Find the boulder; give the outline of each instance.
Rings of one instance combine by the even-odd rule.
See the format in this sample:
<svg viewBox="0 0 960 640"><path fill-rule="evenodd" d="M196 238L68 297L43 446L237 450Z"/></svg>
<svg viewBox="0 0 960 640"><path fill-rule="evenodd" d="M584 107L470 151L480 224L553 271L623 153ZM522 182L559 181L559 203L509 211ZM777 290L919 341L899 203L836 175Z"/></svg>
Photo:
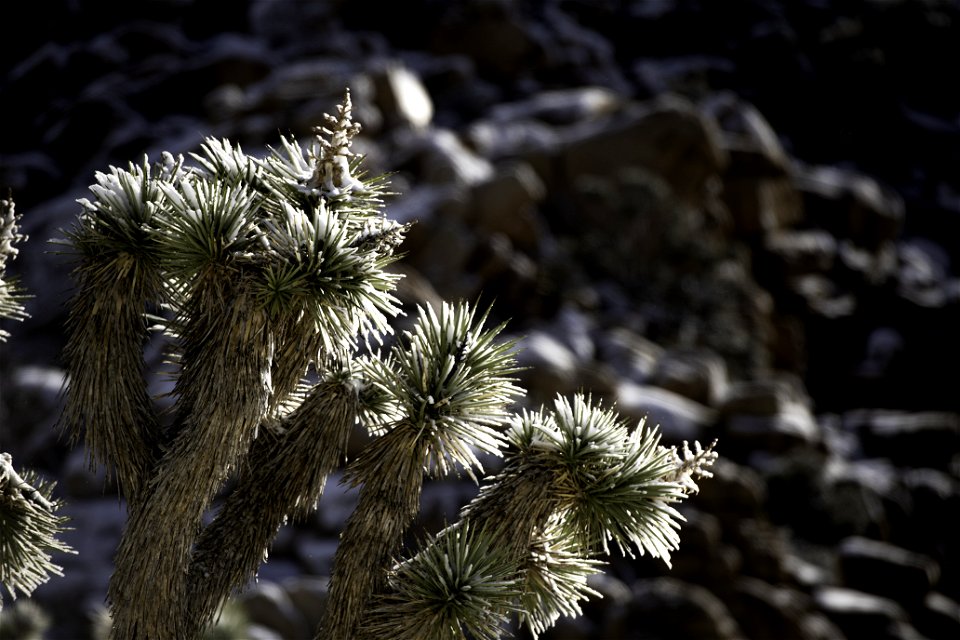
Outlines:
<svg viewBox="0 0 960 640"><path fill-rule="evenodd" d="M651 384L674 392L707 406L714 406L726 395L729 383L727 368L724 360L718 354L705 350L669 349L659 359L650 379Z"/></svg>
<svg viewBox="0 0 960 640"><path fill-rule="evenodd" d="M797 167L793 180L803 199L806 223L827 230L840 239L849 239L858 246L873 250L885 243L895 240L903 227L905 211L902 197L870 176L851 170L828 166Z"/></svg>
<svg viewBox="0 0 960 640"><path fill-rule="evenodd" d="M695 401L671 391L653 386L622 382L616 385L615 395L617 411L623 416L636 421L646 419L649 424L657 427L666 443L676 444L682 441L704 440L708 429L714 420L714 411Z"/></svg>
<svg viewBox="0 0 960 640"><path fill-rule="evenodd" d="M931 558L885 542L855 536L843 540L839 547L839 564L845 587L889 598L909 608L916 608L937 583L940 573L939 565Z"/></svg>
<svg viewBox="0 0 960 640"><path fill-rule="evenodd" d="M629 605L606 620L603 637L631 639L638 638L670 638L678 640L731 640L743 637L742 631L724 603L706 588L667 577L640 579L632 585L634 599Z"/></svg>
<svg viewBox="0 0 960 640"><path fill-rule="evenodd" d="M570 137L563 146L555 165L561 173L545 180L550 189L560 181L570 185L583 175L609 175L623 167L639 166L664 178L680 201L696 204L704 202L708 181L722 172L728 160L720 142L720 135L715 124L689 102L678 98L671 97L656 100L627 109L608 122L597 123Z"/></svg>
<svg viewBox="0 0 960 640"><path fill-rule="evenodd" d="M300 613L287 593L278 583L263 581L238 597L238 601L245 613L251 624L262 626L275 632L282 638L306 638L312 636L314 629L308 627L307 622Z"/></svg>
<svg viewBox="0 0 960 640"><path fill-rule="evenodd" d="M732 215L738 231L749 237L794 225L804 219L803 203L790 178L792 163L773 128L757 108L732 94L725 92L709 96L702 104L703 110L716 121L722 132L721 144L730 160L724 174L723 199Z"/></svg>
<svg viewBox="0 0 960 640"><path fill-rule="evenodd" d="M869 638L886 639L919 637L908 623L908 616L902 607L892 600L850 589L837 587L823 587L814 592L813 598L816 605L848 638Z"/></svg>
<svg viewBox="0 0 960 640"><path fill-rule="evenodd" d="M751 577L744 576L737 579L733 586L736 596L731 608L747 637L761 639L768 638L782 640L832 640L840 636L840 631L823 617L811 612L811 605L807 595L794 590Z"/></svg>
<svg viewBox="0 0 960 640"><path fill-rule="evenodd" d="M376 94L376 102L387 126L403 125L421 129L430 125L434 114L433 102L417 73L399 62L392 61L385 63L371 73Z"/></svg>

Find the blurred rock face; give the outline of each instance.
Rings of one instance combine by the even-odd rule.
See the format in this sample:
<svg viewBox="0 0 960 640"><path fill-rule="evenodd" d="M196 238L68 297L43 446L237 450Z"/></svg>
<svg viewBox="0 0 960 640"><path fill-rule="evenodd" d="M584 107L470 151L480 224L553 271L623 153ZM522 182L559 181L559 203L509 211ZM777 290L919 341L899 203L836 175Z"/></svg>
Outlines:
<svg viewBox="0 0 960 640"><path fill-rule="evenodd" d="M668 444L719 437L717 474L685 508L688 519L672 572L646 559L614 559L583 619L560 622L552 638L883 638L960 636L957 508L960 501L960 402L951 364L960 357L960 285L956 256L960 255L960 104L943 75L944 62L960 59L960 10L951 2L863 2L853 11L818 2L681 3L499 2L310 2L159 0L117 7L65 0L8 7L11 39L0 96L4 106L0 152L0 188L10 187L30 238L10 268L35 297L27 302L32 319L9 326L13 339L0 348L0 447L59 481L77 528L69 541L81 554L62 559L67 577L39 589L35 600L53 612L52 638L71 638L101 597L124 516L107 475L91 473L51 428L58 412L59 363L69 262L45 244L70 225L94 172L166 151L188 153L207 135L230 137L253 154L288 132L304 137L350 86L370 170L390 172L398 197L387 205L391 216L415 224L404 245L402 302L464 298L492 304L492 316L521 339L522 379L532 406L582 388L610 400L628 420L658 423ZM322 579L354 495L331 486L313 520L284 530L256 587L242 600L256 637L294 637L313 626L326 594ZM474 487L451 483L425 492L425 527L452 516ZM154 372L162 369L163 349L151 343L146 358ZM150 389L169 392L169 379L153 373Z"/></svg>

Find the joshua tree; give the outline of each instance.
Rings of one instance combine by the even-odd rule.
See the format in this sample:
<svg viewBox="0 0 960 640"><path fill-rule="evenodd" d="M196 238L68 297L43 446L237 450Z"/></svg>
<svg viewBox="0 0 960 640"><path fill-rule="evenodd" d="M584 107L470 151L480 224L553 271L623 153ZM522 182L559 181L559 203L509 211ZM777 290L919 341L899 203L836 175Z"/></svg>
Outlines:
<svg viewBox="0 0 960 640"><path fill-rule="evenodd" d="M585 578L598 570L611 540L626 553L650 553L666 560L678 543L679 513L670 505L688 496L715 457L712 449L664 448L651 428L630 427L589 397L557 398L552 408L509 413L524 391L515 385L515 347L466 302L422 307L410 329L393 337L390 319L401 312L393 291L399 276L388 270L407 229L383 215L386 178L366 176L350 145L357 131L348 94L306 147L286 136L261 159L224 140L208 139L190 162L165 152L160 160L98 174L77 224L66 233L65 250L76 258L66 354L69 382L62 427L75 438L84 438L91 463L113 468L129 509L108 594L115 638L197 638L232 592L251 581L280 525L315 509L329 474L344 464L349 436L358 423L373 437L345 469L345 480L359 488L359 505L346 523L334 562L326 615L317 637L494 638L515 613L537 634L592 593ZM454 523L413 550L403 547L426 478L463 472L476 480L482 473L480 453L503 457L503 464ZM158 412L145 384L144 344L157 332L164 334L176 373L173 410ZM205 526L203 515L223 492L221 507Z"/></svg>

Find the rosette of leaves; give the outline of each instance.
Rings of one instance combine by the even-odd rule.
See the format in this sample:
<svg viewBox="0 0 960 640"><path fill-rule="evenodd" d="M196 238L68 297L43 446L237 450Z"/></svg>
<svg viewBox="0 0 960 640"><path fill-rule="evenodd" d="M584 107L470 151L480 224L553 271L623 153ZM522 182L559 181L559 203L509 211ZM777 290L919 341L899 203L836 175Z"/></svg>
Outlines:
<svg viewBox="0 0 960 640"><path fill-rule="evenodd" d="M518 610L517 602L522 593L521 584L515 565L508 556L496 550L496 539L484 530L474 530L467 522L437 539L411 560L399 564L388 574L387 591L379 596L361 632L371 638L435 638L439 640L470 638L478 640L493 640L501 637L510 614Z"/></svg>
<svg viewBox="0 0 960 640"><path fill-rule="evenodd" d="M76 259L66 354L70 376L62 427L75 438L83 437L92 463L113 466L129 505L130 519L119 548L109 593L115 637L193 638L229 592L250 576L285 516L315 503L326 476L343 455L343 430L355 420L356 389L341 394L343 378L328 364L347 361L360 342L389 331L388 319L399 310L392 293L399 276L386 271L406 230L382 214L383 177L368 178L349 147L360 126L352 122L349 94L308 146L288 138L261 160L225 140L208 139L190 161L164 153L161 160L98 174L77 224L66 235L67 249ZM333 450L306 476L286 483L263 483L259 469L278 469L296 439L318 436L303 424L312 420L331 425ZM164 332L176 375L170 419L163 421L146 390L143 348L155 329ZM227 509L216 528L205 532L201 519L217 494L239 469L247 479L238 484L249 499L254 488L262 493L253 506L270 504L273 509L262 526L241 509ZM303 383L311 367L321 381L310 388ZM203 603L193 606L193 594L203 591ZM234 537L223 533L234 524L241 529ZM213 567L220 578L207 581ZM317 455L315 445L302 453Z"/></svg>

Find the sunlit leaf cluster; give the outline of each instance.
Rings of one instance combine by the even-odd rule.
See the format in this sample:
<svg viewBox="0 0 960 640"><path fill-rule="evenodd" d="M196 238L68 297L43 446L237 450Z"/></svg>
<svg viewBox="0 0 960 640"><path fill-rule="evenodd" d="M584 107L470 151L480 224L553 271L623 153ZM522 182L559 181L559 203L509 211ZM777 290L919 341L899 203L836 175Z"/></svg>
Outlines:
<svg viewBox="0 0 960 640"><path fill-rule="evenodd" d="M6 264L8 259L13 260L20 250L13 245L24 241L28 238L19 232L18 224L20 216L15 213L15 202L11 199L0 199L0 318L14 319L21 320L27 316L22 301L25 296L19 289L16 282L6 275ZM0 329L0 341L4 341L8 337L8 333Z"/></svg>
<svg viewBox="0 0 960 640"><path fill-rule="evenodd" d="M501 637L510 614L518 611L517 599L522 592L519 578L509 558L495 549L496 539L485 531L465 526L445 532L421 553L396 567L389 577L392 593L382 598L371 614L371 619L364 627L364 632L373 637L387 637L398 640L412 640L427 637L453 640L461 638L492 640Z"/></svg>
<svg viewBox="0 0 960 640"><path fill-rule="evenodd" d="M369 360L367 370L372 383L390 397L395 405L391 414L401 416L396 424L388 427L415 430L418 438L428 443L424 466L430 474L441 476L451 473L454 464L471 473L472 469L483 469L473 450L499 455L505 444L501 426L507 420L509 405L523 393L512 376L516 371L514 343L497 339L503 326L484 329L485 316L475 319L475 311L469 304L443 304L438 310L429 305L421 309L413 329L402 336L387 358Z"/></svg>
<svg viewBox="0 0 960 640"><path fill-rule="evenodd" d="M63 575L61 567L55 564L52 556L53 552L74 553L70 547L56 537L64 530L66 518L55 514L62 504L50 498L55 483L46 482L30 470L20 474L14 469L11 456L3 452L0 456L0 586L5 587L12 598L16 598L18 593L29 596L38 586L47 582L52 575Z"/></svg>

